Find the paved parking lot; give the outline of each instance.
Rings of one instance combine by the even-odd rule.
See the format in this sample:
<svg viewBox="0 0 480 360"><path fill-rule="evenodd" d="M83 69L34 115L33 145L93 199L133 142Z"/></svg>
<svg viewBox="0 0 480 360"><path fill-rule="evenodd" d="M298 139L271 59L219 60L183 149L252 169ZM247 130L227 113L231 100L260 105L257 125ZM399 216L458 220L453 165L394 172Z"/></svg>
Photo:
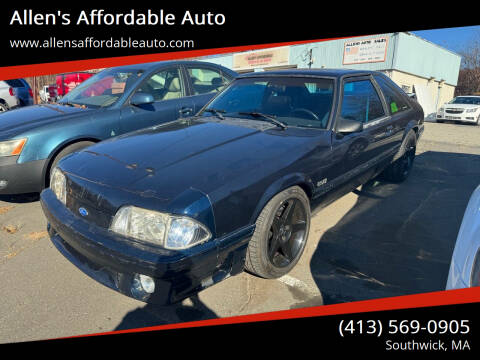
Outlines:
<svg viewBox="0 0 480 360"><path fill-rule="evenodd" d="M441 290L445 287L450 259L465 207L473 190L480 182L480 126L426 123L424 136L419 144L413 172L407 181L400 185L374 182L360 188L322 209L316 208L306 250L299 263L289 275L277 280L264 280L245 273L231 278L177 305L165 307L148 305L117 293L90 279L60 255L50 242L46 232L46 222L36 195L8 196L0 197L0 283L2 287L2 300L0 304L0 343L60 337L177 322L229 316Z"/></svg>

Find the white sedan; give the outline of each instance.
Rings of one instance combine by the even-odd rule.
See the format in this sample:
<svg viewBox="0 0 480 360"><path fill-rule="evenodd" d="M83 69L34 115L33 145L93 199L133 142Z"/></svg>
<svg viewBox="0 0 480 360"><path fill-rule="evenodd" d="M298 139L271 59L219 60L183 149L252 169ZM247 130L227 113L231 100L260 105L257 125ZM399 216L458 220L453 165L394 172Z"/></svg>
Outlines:
<svg viewBox="0 0 480 360"><path fill-rule="evenodd" d="M480 286L480 194L480 184L475 190L472 195L467 206L458 235L450 267L446 288L447 290L452 289Z"/></svg>
<svg viewBox="0 0 480 360"><path fill-rule="evenodd" d="M442 122L446 120L460 122L467 122L472 123L479 124L480 114L480 96L458 96L449 102L443 105L437 112L436 118L438 122Z"/></svg>

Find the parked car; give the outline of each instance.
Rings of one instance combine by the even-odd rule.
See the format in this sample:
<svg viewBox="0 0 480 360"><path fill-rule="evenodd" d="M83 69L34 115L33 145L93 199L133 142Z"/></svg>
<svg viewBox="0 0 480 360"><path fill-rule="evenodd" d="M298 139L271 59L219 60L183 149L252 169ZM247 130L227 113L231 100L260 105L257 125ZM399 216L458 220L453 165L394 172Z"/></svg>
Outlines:
<svg viewBox="0 0 480 360"><path fill-rule="evenodd" d="M458 122L474 123L479 125L480 113L480 96L458 96L453 99L440 108L437 112L437 122L442 122L446 120Z"/></svg>
<svg viewBox="0 0 480 360"><path fill-rule="evenodd" d="M423 132L423 109L382 73L346 70L289 70L241 75L193 118L179 120L111 139L64 158L53 170L51 188L42 191L41 204L48 220L51 239L60 252L91 277L124 294L146 302L167 303L178 301L228 277L246 270L265 278L276 278L289 272L298 261L304 249L310 226L310 204L313 199L335 198L347 188L352 190L378 174L389 180L399 182L406 179L413 165L417 141Z"/></svg>
<svg viewBox="0 0 480 360"><path fill-rule="evenodd" d="M12 79L10 80L0 81L0 112L4 112L18 107L25 106L33 105L33 94L31 89L28 83L23 79Z"/></svg>
<svg viewBox="0 0 480 360"><path fill-rule="evenodd" d="M480 286L480 184L472 194L466 209L457 238L450 266L446 289L454 289Z"/></svg>
<svg viewBox="0 0 480 360"><path fill-rule="evenodd" d="M91 145L102 140L128 132L174 120L181 116L186 117L192 115L210 100L214 94L234 78L237 74L218 65L203 62L172 61L166 62L134 65L107 69L85 81L69 93L57 104L43 104L0 114L0 194L12 194L32 192L39 192L49 184L50 171L61 158L70 153ZM192 74L203 81L203 87L199 90L192 81Z"/></svg>
<svg viewBox="0 0 480 360"><path fill-rule="evenodd" d="M49 85L45 85L39 90L39 94L40 100L44 103L50 102L49 101L49 96L50 98L49 89Z"/></svg>
<svg viewBox="0 0 480 360"><path fill-rule="evenodd" d="M48 87L48 101L46 102L57 102L57 99L59 99L57 92L57 85L55 84L50 84Z"/></svg>
<svg viewBox="0 0 480 360"><path fill-rule="evenodd" d="M94 75L94 73L84 72L73 72L71 73L60 74L56 75L57 97L59 99L69 93L73 89L81 83Z"/></svg>

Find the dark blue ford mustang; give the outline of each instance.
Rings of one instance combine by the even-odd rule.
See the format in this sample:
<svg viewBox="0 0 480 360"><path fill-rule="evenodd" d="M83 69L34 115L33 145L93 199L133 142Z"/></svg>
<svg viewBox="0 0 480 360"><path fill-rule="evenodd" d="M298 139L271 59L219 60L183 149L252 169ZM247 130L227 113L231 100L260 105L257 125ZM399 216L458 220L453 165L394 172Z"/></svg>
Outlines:
<svg viewBox="0 0 480 360"><path fill-rule="evenodd" d="M49 230L53 243L66 257L91 277L124 294L146 302L167 303L178 301L245 269L262 277L273 278L286 274L298 261L305 247L310 225L310 204L313 199L328 201L378 175L386 179L399 182L406 179L413 165L416 144L423 130L423 112L420 106L382 73L342 70L296 70L245 75L236 79L194 117L175 121L112 139L65 157L52 172L51 188L42 191L41 202L49 223Z"/></svg>

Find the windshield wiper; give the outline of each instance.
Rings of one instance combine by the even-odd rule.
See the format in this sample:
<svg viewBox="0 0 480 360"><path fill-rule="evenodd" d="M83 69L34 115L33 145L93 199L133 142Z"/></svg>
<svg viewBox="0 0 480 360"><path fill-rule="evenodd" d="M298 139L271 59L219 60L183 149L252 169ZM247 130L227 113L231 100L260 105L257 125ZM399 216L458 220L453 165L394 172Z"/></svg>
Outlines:
<svg viewBox="0 0 480 360"><path fill-rule="evenodd" d="M225 113L225 110L216 109L212 108L208 108L203 111L204 112L210 112L212 113L220 119L223 120L225 119L222 113Z"/></svg>
<svg viewBox="0 0 480 360"><path fill-rule="evenodd" d="M76 106L72 103L68 102L58 102L58 104L67 106L71 106L73 107Z"/></svg>
<svg viewBox="0 0 480 360"><path fill-rule="evenodd" d="M284 123L276 119L274 116L261 113L257 112L240 112L237 114L244 115L248 115L257 118L261 118L269 121L281 128L284 129L288 128L286 127L288 126Z"/></svg>

